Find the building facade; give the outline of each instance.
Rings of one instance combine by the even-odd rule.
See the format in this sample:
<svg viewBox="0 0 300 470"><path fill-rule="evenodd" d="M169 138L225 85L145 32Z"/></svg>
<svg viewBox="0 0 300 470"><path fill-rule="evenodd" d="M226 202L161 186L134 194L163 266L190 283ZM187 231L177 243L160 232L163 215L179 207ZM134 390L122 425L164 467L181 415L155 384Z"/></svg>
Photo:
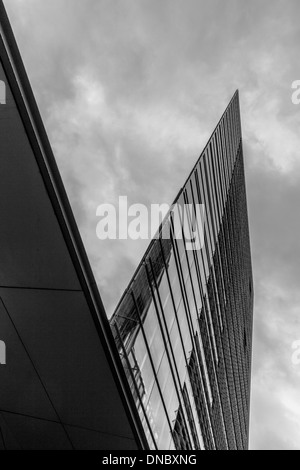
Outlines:
<svg viewBox="0 0 300 470"><path fill-rule="evenodd" d="M166 450L203 449L248 449L253 302L253 288L240 116L238 91L236 92L187 180L160 228L158 236L151 243L111 320L111 325L117 346L150 448ZM175 223L175 210L183 215L185 206L189 208L185 218L181 215L181 224ZM196 211L201 206L205 211Z"/></svg>
<svg viewBox="0 0 300 470"><path fill-rule="evenodd" d="M49 144L2 1L0 3L0 267L0 450L50 450L87 449L134 450L148 447L115 344L104 308Z"/></svg>
<svg viewBox="0 0 300 470"><path fill-rule="evenodd" d="M55 161L3 4L0 0L0 261L0 449L95 449L99 450L176 449L245 449L248 441L253 292L238 92L233 98L175 202L179 208L189 207L191 211L180 211L179 224L174 209L169 213L160 229L160 236L152 242L109 324Z"/></svg>

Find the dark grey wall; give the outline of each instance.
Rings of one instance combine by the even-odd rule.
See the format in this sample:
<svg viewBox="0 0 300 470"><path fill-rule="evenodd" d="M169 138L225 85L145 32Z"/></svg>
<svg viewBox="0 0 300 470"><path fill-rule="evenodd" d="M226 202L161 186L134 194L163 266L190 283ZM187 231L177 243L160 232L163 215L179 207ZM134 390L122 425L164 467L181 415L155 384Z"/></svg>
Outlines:
<svg viewBox="0 0 300 470"><path fill-rule="evenodd" d="M26 131L13 95L16 85L11 88L3 67L5 60L0 61L0 79L6 83L6 104L0 104L0 340L5 341L7 353L6 365L0 365L0 449L135 449L137 445L121 396L122 392L109 362L99 335L84 291L59 223L51 200ZM52 184L49 175L48 186Z"/></svg>

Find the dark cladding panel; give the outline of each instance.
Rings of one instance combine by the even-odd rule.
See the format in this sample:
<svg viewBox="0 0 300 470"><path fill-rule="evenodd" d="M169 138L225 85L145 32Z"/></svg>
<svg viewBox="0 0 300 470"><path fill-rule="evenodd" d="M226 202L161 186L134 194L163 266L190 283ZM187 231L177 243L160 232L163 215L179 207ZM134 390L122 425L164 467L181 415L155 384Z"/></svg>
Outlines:
<svg viewBox="0 0 300 470"><path fill-rule="evenodd" d="M57 418L50 401L37 375L31 360L27 353L26 349L19 337L11 318L8 313L3 303L2 299L0 299L0 326L1 338L5 338L7 353L7 362L8 366L1 366L0 371L1 380L0 397L1 409L18 413L25 414L50 420L54 420Z"/></svg>
<svg viewBox="0 0 300 470"><path fill-rule="evenodd" d="M131 437L131 430L124 411L120 406L115 406L119 400L119 394L111 378L111 371L107 362L103 360L104 352L94 327L84 296L82 292L74 292L4 289L0 289L0 295L16 329L57 412L62 422L112 434L119 428L120 436ZM6 368L7 375L14 364L13 357L11 357ZM23 383L23 390L26 383L26 378Z"/></svg>
<svg viewBox="0 0 300 470"><path fill-rule="evenodd" d="M136 450L136 443L132 439L128 439L120 436L115 436L113 441L110 435L105 433L101 433L85 429L74 427L66 426L66 430L76 449L81 450L109 450L111 451L116 450L120 451L125 450Z"/></svg>
<svg viewBox="0 0 300 470"><path fill-rule="evenodd" d="M62 425L58 423L16 414L2 412L1 414L8 429L13 430L13 434L15 439L15 443L10 444L8 440L6 443L7 450L72 450L72 445L70 440Z"/></svg>
<svg viewBox="0 0 300 470"><path fill-rule="evenodd" d="M5 81L7 101L5 105L0 105L0 209L1 218L0 239L0 286L72 289L80 289L80 285L64 240L37 163L11 91L6 75L0 61L0 80Z"/></svg>
<svg viewBox="0 0 300 470"><path fill-rule="evenodd" d="M0 328L1 340L6 342L7 356L6 365L0 365L0 446L9 449L89 449L119 448L128 449L147 447L131 396L126 389L127 383L104 309L61 180L3 5L0 0L0 116Z"/></svg>

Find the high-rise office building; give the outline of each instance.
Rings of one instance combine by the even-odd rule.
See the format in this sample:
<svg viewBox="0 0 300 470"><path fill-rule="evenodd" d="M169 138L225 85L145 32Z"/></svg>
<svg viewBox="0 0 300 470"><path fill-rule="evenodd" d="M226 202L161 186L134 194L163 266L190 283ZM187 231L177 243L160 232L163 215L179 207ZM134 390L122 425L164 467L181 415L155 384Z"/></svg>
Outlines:
<svg viewBox="0 0 300 470"><path fill-rule="evenodd" d="M176 201L179 207L190 204L184 224L184 210L177 219L174 211L169 214L161 227L162 237L153 241L109 324L30 86L3 4L0 0L0 341L0 449L230 449L247 447L248 432L253 292L238 97L235 95Z"/></svg>
<svg viewBox="0 0 300 470"><path fill-rule="evenodd" d="M236 92L190 175L177 197L173 206L160 228L158 235L151 243L111 320L111 325L131 390L151 449L246 449L248 445L253 301L253 287L240 118L238 91Z"/></svg>

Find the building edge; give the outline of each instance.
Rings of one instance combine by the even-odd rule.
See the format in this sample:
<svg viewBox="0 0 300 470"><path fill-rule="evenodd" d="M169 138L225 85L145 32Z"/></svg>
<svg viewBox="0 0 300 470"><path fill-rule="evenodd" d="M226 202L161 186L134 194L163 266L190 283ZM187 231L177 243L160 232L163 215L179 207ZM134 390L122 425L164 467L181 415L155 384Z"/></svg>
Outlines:
<svg viewBox="0 0 300 470"><path fill-rule="evenodd" d="M45 128L22 60L21 55L2 0L0 0L0 57L23 123L34 152L35 158L39 168L54 211L70 254L72 261L91 313L92 319L112 372L115 383L118 390L139 449L148 449L148 445L125 374L115 343L104 307L75 219L72 209L61 178Z"/></svg>

